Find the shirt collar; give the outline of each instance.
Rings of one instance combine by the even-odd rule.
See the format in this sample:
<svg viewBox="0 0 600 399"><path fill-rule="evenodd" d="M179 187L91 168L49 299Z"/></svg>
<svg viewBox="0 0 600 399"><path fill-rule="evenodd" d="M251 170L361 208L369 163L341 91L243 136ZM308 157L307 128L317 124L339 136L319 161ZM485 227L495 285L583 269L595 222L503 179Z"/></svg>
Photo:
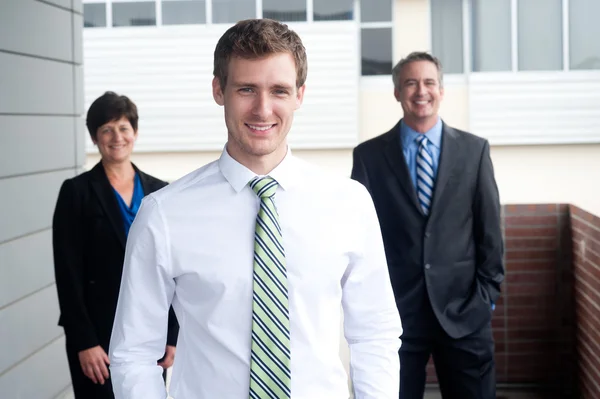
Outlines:
<svg viewBox="0 0 600 399"><path fill-rule="evenodd" d="M436 148L441 149L442 130L443 126L441 118L438 117L438 121L431 129L424 133L427 138L431 144L433 144ZM400 126L400 132L402 143L403 148L407 148L411 145L415 143L415 138L422 133L417 132L405 124L404 121L401 121Z"/></svg>
<svg viewBox="0 0 600 399"><path fill-rule="evenodd" d="M227 151L226 145L218 162L220 170L223 175L236 192L240 192L254 177L260 176L255 173L231 157ZM286 155L279 165L272 170L268 175L277 181L280 187L285 190L289 189L293 185L296 180L294 174L294 169L295 159L292 155L291 150L288 146Z"/></svg>

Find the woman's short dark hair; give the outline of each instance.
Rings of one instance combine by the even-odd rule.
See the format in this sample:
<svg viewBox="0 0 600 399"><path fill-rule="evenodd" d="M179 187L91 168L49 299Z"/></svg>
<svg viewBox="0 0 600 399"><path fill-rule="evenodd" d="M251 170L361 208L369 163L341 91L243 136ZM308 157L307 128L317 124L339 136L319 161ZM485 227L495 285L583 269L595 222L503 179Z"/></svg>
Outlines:
<svg viewBox="0 0 600 399"><path fill-rule="evenodd" d="M87 112L86 123L91 139L96 140L97 134L97 130L103 125L109 122L120 119L124 117L128 119L134 131L137 131L138 125L138 113L136 105L126 96L117 94L111 91L107 91L92 103Z"/></svg>

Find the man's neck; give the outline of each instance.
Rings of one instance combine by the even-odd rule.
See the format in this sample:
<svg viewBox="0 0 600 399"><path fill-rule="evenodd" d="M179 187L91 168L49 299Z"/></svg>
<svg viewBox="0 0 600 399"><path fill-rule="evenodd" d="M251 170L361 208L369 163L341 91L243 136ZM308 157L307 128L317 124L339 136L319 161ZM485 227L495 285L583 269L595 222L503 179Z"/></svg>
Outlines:
<svg viewBox="0 0 600 399"><path fill-rule="evenodd" d="M229 155L235 160L256 174L262 176L267 175L281 163L287 154L287 146L284 146L282 151L278 149L272 153L261 156L257 156L244 153L235 149L231 148L230 144L228 143L226 148Z"/></svg>
<svg viewBox="0 0 600 399"><path fill-rule="evenodd" d="M439 117L437 116L423 120L418 120L404 119L404 123L409 127L415 131L419 133L425 133L432 129L436 125L438 121Z"/></svg>

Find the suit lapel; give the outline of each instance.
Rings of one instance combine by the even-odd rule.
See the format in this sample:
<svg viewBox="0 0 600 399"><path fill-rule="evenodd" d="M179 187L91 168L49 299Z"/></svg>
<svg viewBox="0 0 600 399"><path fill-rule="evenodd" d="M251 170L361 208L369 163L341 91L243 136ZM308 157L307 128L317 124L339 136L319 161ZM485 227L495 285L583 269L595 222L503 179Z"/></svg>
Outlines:
<svg viewBox="0 0 600 399"><path fill-rule="evenodd" d="M459 147L457 141L457 134L452 128L443 123L442 138L442 143L440 155L440 160L438 165L438 169L430 215L435 212L448 182L453 173L453 169L459 156L458 151Z"/></svg>
<svg viewBox="0 0 600 399"><path fill-rule="evenodd" d="M93 177L92 182L93 189L104 211L108 218L113 229L124 249L125 248L126 240L123 222L115 195L101 163L100 161L91 171Z"/></svg>
<svg viewBox="0 0 600 399"><path fill-rule="evenodd" d="M419 204L415 188L412 182L407 164L403 152L402 144L399 137L400 125L400 121L393 129L386 134L387 144L385 150L385 158L396 176L401 186L410 200L421 214L422 210Z"/></svg>

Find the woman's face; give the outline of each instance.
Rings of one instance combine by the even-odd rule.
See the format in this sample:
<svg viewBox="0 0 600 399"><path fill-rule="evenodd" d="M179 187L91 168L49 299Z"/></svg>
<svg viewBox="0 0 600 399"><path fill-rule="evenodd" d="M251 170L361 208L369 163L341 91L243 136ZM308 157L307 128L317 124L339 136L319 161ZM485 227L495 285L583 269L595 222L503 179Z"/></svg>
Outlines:
<svg viewBox="0 0 600 399"><path fill-rule="evenodd" d="M127 118L123 116L119 119L108 122L98 128L94 142L97 146L104 162L117 163L128 162L133 149L134 144L137 138L137 131L134 130Z"/></svg>

